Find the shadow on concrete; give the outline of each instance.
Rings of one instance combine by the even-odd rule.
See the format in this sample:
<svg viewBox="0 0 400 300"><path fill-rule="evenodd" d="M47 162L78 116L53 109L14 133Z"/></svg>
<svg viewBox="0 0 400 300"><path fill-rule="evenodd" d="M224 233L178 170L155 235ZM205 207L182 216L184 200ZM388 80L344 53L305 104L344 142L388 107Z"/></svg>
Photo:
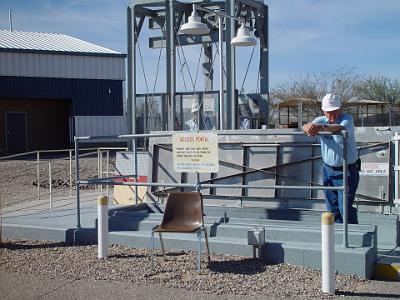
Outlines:
<svg viewBox="0 0 400 300"><path fill-rule="evenodd" d="M209 237L216 237L217 233L217 229L220 224L222 223L226 223L230 220L223 217L222 216L218 222L214 222L210 227Z"/></svg>

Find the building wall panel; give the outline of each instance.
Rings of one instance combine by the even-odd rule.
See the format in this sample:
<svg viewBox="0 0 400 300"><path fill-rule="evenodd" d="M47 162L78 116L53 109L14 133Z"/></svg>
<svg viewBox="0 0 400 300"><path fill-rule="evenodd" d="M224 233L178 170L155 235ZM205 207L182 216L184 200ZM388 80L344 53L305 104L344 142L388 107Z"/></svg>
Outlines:
<svg viewBox="0 0 400 300"><path fill-rule="evenodd" d="M125 57L85 55L76 55L45 53L8 52L0 52L0 76L40 77L51 78L69 78L92 79L100 79L125 80Z"/></svg>
<svg viewBox="0 0 400 300"><path fill-rule="evenodd" d="M72 116L76 115L89 116L114 115L123 115L123 100L122 81L116 80L60 79L62 78L42 78L0 77L0 100L5 99L68 99L72 101L72 105L68 115Z"/></svg>

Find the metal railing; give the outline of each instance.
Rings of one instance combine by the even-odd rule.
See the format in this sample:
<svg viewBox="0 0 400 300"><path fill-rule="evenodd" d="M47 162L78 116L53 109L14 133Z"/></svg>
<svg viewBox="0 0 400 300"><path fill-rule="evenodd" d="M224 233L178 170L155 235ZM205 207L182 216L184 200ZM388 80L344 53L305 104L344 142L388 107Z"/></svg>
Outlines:
<svg viewBox="0 0 400 300"><path fill-rule="evenodd" d="M170 182L154 183L138 182L136 140L140 138L161 137L167 137L172 136L175 132L161 133L138 134L90 137L91 136L82 137L75 137L75 153L79 153L79 147L80 143L99 140L124 140L128 141L133 140L133 150L135 158L135 163L134 182L118 182L114 181L115 177L86 180L80 180L79 165L79 155L75 161L76 179L76 185L77 225L77 229L81 228L80 209L80 196L79 187L81 184L92 185L127 185L135 187L135 203L138 204L138 199L137 186L181 187L193 188L199 191L204 188L241 188L264 189L290 189L313 190L335 190L343 192L343 247L348 248L348 209L347 205L348 201L347 196L347 176L348 172L347 167L347 147L346 147L348 135L347 131L343 131L334 135L343 135L343 186L338 187L318 186L307 186L269 185L262 185L258 186L244 185L216 184L201 184L197 172L196 183L180 183ZM283 132L279 133L275 132L272 134L267 132L257 131L258 132L247 131L242 135L258 135L304 135L304 132ZM213 131L217 134L223 136L231 136L239 134L234 130L223 130L221 131ZM320 135L332 135L332 133L327 133L321 132ZM117 178L124 178L120 176Z"/></svg>
<svg viewBox="0 0 400 300"><path fill-rule="evenodd" d="M60 160L64 161L67 160L69 161L67 180L68 180L69 194L72 197L74 186L75 188L74 179L75 175L73 171L73 161L75 161L75 149L59 149L55 150L39 150L16 154L0 157L0 162L29 156L34 156L36 161L31 163L28 167L21 171L26 172L31 168L36 168L36 182L37 188L36 199L40 201L44 197L49 197L49 208L53 209L53 196L55 192L53 190L53 181L54 177L53 172L53 166ZM89 151L89 152L80 154L78 158L89 157L87 156L97 155L97 177L102 178L105 174L108 178L110 174L110 151L127 150L127 147L101 147L97 148L85 148L80 151ZM48 188L49 192L43 192L41 188L41 184L44 180L41 176L43 170L48 171L46 176L49 184ZM54 154L57 153L68 153L67 156L55 158L42 158L46 154ZM32 196L28 198L16 201L10 204L14 204L28 200L32 200ZM106 156L105 169L103 167L103 156ZM107 196L109 196L109 186L106 187ZM102 195L103 193L103 185L99 186Z"/></svg>

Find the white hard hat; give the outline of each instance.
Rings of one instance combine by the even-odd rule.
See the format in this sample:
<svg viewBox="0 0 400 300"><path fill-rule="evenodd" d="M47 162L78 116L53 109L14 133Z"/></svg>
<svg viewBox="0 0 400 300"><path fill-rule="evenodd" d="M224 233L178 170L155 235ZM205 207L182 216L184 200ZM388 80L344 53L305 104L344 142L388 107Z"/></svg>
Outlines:
<svg viewBox="0 0 400 300"><path fill-rule="evenodd" d="M340 109L341 108L341 104L340 97L337 95L336 95L329 93L324 96L322 100L322 110L326 112L328 112Z"/></svg>
<svg viewBox="0 0 400 300"><path fill-rule="evenodd" d="M200 108L198 103L196 102L192 104L191 111L193 113L197 112L199 109Z"/></svg>

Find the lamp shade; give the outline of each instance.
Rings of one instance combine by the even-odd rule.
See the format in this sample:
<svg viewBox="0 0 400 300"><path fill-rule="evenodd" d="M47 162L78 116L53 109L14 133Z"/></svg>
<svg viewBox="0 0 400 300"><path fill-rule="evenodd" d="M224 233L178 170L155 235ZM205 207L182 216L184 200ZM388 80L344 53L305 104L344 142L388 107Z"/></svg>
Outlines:
<svg viewBox="0 0 400 300"><path fill-rule="evenodd" d="M243 23L240 28L238 30L236 37L234 37L231 41L231 45L234 46L253 46L257 44L257 43L256 39L252 36L250 34L249 28L245 27Z"/></svg>
<svg viewBox="0 0 400 300"><path fill-rule="evenodd" d="M181 33L193 35L197 35L206 34L210 32L210 31L209 27L205 24L201 22L201 17L198 16L195 10L193 10L191 15L190 17L189 15L188 22L182 25L179 31Z"/></svg>

